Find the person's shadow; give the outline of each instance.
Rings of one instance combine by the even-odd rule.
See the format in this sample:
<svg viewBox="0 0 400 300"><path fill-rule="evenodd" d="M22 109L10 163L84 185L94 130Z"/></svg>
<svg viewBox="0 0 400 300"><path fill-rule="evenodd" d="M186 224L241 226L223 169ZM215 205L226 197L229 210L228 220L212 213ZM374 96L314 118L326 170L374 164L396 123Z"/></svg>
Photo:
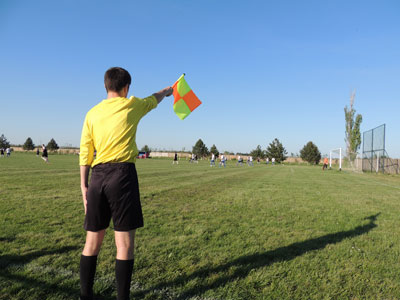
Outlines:
<svg viewBox="0 0 400 300"><path fill-rule="evenodd" d="M41 291L42 294L46 294L46 292L56 292L71 299L75 299L79 293L78 289L71 287L62 285L58 282L51 283L45 280L41 280L33 278L27 275L23 275L18 272L14 272L10 271L10 268L19 268L42 256L55 255L61 255L70 251L76 251L79 247L69 246L65 246L56 249L44 250L39 250L23 255L4 255L0 253L0 280L2 279L21 283L26 289L33 288Z"/></svg>
<svg viewBox="0 0 400 300"><path fill-rule="evenodd" d="M187 282L194 279L200 279L204 282L206 278L213 274L226 271L232 267L237 267L233 274L220 277L211 283L200 284L195 287L187 289L176 298L179 299L186 299L196 295L202 294L208 290L220 287L231 281L246 277L249 273L252 270L268 266L278 262L291 260L308 252L322 249L330 244L336 244L347 238L351 238L365 234L377 226L375 222L380 213L365 218L365 220L370 220L368 224L359 226L347 231L342 231L303 241L304 242L298 242L266 252L242 256L228 263L211 268L206 268L200 269L191 274L178 277L174 280L160 283L148 289L136 292L134 296L140 299L153 290L158 290L176 286L183 285Z"/></svg>

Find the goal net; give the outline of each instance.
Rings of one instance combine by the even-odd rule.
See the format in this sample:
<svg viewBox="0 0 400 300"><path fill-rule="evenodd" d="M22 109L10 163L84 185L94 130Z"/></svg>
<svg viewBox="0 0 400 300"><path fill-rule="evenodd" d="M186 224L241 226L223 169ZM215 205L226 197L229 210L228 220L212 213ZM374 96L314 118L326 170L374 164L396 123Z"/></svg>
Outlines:
<svg viewBox="0 0 400 300"><path fill-rule="evenodd" d="M329 160L329 168L332 169L332 168L342 170L342 148L338 148L330 151Z"/></svg>

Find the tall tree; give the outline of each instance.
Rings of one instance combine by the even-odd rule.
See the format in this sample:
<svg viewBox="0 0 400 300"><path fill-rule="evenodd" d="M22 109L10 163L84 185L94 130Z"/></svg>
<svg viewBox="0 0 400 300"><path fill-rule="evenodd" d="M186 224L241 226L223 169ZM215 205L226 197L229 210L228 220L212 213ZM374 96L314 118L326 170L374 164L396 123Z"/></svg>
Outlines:
<svg viewBox="0 0 400 300"><path fill-rule="evenodd" d="M49 142L46 147L49 150L55 150L59 149L59 147L54 139L52 138Z"/></svg>
<svg viewBox="0 0 400 300"><path fill-rule="evenodd" d="M10 147L10 143L8 142L6 137L5 137L3 133L0 137L0 148L1 148L5 149Z"/></svg>
<svg viewBox="0 0 400 300"><path fill-rule="evenodd" d="M26 150L34 150L35 146L33 143L32 139L29 137L28 137L23 146L23 149Z"/></svg>
<svg viewBox="0 0 400 300"><path fill-rule="evenodd" d="M362 120L362 115L360 114L355 115L356 111L354 107L355 92L352 92L350 99L350 107L345 106L344 110L345 114L345 125L346 129L345 133L345 137L347 152L347 156L349 160L351 165L356 157L361 144L361 136L360 127Z"/></svg>
<svg viewBox="0 0 400 300"><path fill-rule="evenodd" d="M210 153L212 153L217 157L219 156L219 152L216 146L215 145L214 143L210 149Z"/></svg>
<svg viewBox="0 0 400 300"><path fill-rule="evenodd" d="M300 156L303 161L306 161L310 163L311 164L319 164L319 163L321 159L321 154L318 148L313 142L309 141L302 149L300 152Z"/></svg>
<svg viewBox="0 0 400 300"><path fill-rule="evenodd" d="M266 156L270 159L275 158L276 162L279 163L283 162L287 157L287 152L280 141L276 138L268 145L266 152Z"/></svg>
<svg viewBox="0 0 400 300"><path fill-rule="evenodd" d="M193 153L199 157L203 157L208 156L209 152L207 147L205 145L201 139L199 139L193 147L192 150Z"/></svg>
<svg viewBox="0 0 400 300"><path fill-rule="evenodd" d="M250 154L253 158L255 160L258 158L264 158L265 156L265 150L264 152L259 144L255 149L250 152Z"/></svg>

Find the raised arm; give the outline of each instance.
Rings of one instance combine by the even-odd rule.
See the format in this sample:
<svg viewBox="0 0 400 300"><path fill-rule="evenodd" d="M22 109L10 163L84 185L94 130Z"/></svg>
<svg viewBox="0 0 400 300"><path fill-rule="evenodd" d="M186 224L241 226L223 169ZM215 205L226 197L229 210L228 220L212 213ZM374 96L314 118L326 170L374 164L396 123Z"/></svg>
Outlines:
<svg viewBox="0 0 400 300"><path fill-rule="evenodd" d="M173 92L173 88L171 87L167 87L153 94L153 95L157 100L158 104L159 103L165 98L163 97L169 97Z"/></svg>

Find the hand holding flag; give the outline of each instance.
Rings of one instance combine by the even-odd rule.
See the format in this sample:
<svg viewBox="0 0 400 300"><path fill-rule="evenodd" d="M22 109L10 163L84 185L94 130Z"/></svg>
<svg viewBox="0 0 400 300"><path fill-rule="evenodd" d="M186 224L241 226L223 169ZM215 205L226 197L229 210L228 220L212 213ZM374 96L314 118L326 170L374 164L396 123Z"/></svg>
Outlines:
<svg viewBox="0 0 400 300"><path fill-rule="evenodd" d="M167 87L152 95L156 98L156 99L159 104L164 98L164 97L168 97L172 95L173 91L173 88L171 87Z"/></svg>
<svg viewBox="0 0 400 300"><path fill-rule="evenodd" d="M174 83L173 88L174 101L173 108L178 117L182 120L184 119L195 109L202 103L197 97L189 86L184 78L185 74L184 74Z"/></svg>

